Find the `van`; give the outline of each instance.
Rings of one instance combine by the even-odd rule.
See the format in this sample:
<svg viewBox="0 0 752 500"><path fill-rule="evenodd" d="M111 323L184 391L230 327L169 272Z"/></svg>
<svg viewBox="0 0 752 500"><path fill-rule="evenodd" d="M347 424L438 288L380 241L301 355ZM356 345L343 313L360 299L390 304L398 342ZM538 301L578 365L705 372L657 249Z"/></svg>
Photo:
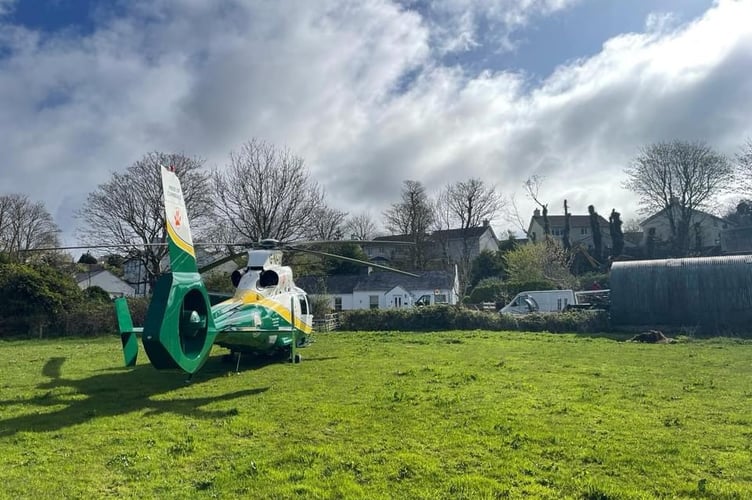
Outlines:
<svg viewBox="0 0 752 500"><path fill-rule="evenodd" d="M575 294L573 290L544 290L540 291L527 291L521 292L508 304L499 311L504 314L526 314L536 312L552 312L563 311L570 305L576 304Z"/></svg>

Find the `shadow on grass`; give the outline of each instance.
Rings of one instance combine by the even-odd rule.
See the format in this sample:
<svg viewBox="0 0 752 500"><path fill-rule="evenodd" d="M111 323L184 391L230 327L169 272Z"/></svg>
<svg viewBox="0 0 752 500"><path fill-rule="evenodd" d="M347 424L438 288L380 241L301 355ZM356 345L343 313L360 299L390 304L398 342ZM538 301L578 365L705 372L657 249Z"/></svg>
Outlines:
<svg viewBox="0 0 752 500"><path fill-rule="evenodd" d="M48 390L43 394L24 399L0 400L2 406L20 405L32 407L22 415L0 420L0 436L12 435L18 432L48 432L84 423L97 417L113 416L144 411L149 415L164 413L172 413L199 418L220 418L236 414L236 409L229 411L207 410L201 408L212 403L257 395L266 391L269 387L246 389L216 396L181 398L180 389L197 385L228 373L228 367L215 358L210 359L200 372L187 384L185 373L177 371L157 371L150 365L139 365L134 368L107 369L82 379L64 378L61 373L66 358L56 357L48 360L42 370L42 375L51 379L38 385L37 390ZM251 366L260 367L265 365L258 360ZM58 408L47 413L39 408ZM174 392L174 397L157 397Z"/></svg>

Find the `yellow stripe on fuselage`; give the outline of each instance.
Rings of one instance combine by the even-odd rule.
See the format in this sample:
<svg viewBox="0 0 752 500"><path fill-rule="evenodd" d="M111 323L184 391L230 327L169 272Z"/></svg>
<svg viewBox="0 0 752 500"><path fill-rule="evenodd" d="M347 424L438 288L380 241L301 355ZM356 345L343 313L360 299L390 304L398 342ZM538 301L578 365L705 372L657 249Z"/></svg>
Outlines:
<svg viewBox="0 0 752 500"><path fill-rule="evenodd" d="M167 227L168 234L172 242L182 250L187 253L195 259L195 252L193 246L181 238L172 226L168 220Z"/></svg>
<svg viewBox="0 0 752 500"><path fill-rule="evenodd" d="M240 300L245 304L249 304L254 303L272 310L281 316L286 321L292 324L292 315L290 309L285 307L278 302L274 300L264 297L258 293L253 291L246 291L241 294L234 297L234 299ZM311 333L312 327L296 317L294 327L305 333Z"/></svg>

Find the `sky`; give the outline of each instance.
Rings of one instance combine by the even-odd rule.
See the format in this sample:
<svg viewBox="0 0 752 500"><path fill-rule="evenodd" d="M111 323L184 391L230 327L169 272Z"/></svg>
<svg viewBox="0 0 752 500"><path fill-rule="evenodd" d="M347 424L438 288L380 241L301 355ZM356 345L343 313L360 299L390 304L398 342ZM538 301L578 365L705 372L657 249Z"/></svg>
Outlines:
<svg viewBox="0 0 752 500"><path fill-rule="evenodd" d="M62 230L65 243L75 243L76 212L95 188L151 151L176 152L205 159L207 168L222 169L244 142L256 137L302 156L313 177L326 189L329 205L351 213L369 212L376 220L399 196L404 179L421 181L431 195L452 182L479 177L515 203L527 221L534 207L521 188L525 179L536 174L544 179L539 195L553 214L561 213L564 198L573 213L584 214L591 203L605 217L615 207L625 220L641 218L637 197L623 188L624 170L647 144L674 139L702 141L732 157L752 134L752 0L315 0L75 0L0 0L0 194L21 193L44 203ZM498 234L515 226L502 215L493 224Z"/></svg>

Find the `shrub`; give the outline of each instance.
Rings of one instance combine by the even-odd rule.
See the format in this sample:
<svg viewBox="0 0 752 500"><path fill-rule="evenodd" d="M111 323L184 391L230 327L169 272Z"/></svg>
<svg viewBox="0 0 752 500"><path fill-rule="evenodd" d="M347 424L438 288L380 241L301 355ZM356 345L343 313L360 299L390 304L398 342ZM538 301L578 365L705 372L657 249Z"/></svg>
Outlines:
<svg viewBox="0 0 752 500"><path fill-rule="evenodd" d="M83 290L83 294L85 298L90 301L109 304L111 303L111 299L109 295L105 290L98 286L91 286Z"/></svg>
<svg viewBox="0 0 752 500"><path fill-rule="evenodd" d="M471 292L469 298L469 303L478 304L482 302L495 302L503 299L505 290L503 281L498 278L487 278L480 281Z"/></svg>
<svg viewBox="0 0 752 500"><path fill-rule="evenodd" d="M431 306L418 308L363 310L346 311L341 316L341 326L343 330L354 331L432 331L455 330L510 330L589 333L609 330L608 314L604 311L577 310L558 313L540 313L518 316L478 311L452 306Z"/></svg>

